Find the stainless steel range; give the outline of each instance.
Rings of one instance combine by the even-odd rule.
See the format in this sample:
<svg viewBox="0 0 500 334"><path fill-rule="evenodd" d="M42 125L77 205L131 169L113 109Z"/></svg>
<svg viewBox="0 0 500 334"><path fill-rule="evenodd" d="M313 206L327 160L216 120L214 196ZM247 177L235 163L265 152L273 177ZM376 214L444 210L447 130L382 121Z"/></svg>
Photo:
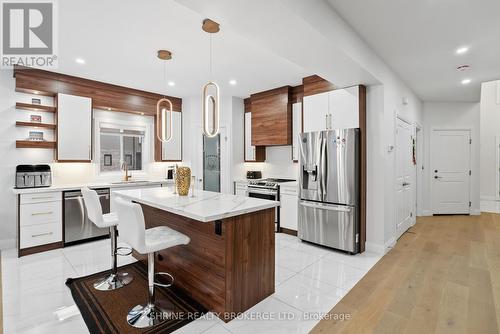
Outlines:
<svg viewBox="0 0 500 334"><path fill-rule="evenodd" d="M249 197L259 198L268 200L279 201L280 197L279 184L287 182L294 182L295 180L288 179L268 178L266 179L248 180L247 195ZM275 216L276 231L280 231L280 207L276 207Z"/></svg>

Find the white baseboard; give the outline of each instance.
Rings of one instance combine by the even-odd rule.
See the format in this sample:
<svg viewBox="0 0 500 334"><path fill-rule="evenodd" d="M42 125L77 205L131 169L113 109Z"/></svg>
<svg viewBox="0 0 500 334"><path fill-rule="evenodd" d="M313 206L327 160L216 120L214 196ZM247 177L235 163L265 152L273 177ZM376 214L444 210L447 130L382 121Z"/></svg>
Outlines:
<svg viewBox="0 0 500 334"><path fill-rule="evenodd" d="M378 244L370 242L366 241L368 242L365 242L365 251L374 253L379 254L384 254L386 253L385 246L383 245Z"/></svg>
<svg viewBox="0 0 500 334"><path fill-rule="evenodd" d="M482 195L480 196L480 200L491 201L495 201L498 199L494 196L490 196Z"/></svg>
<svg viewBox="0 0 500 334"><path fill-rule="evenodd" d="M1 239L0 242L0 248L1 250L15 248L16 246L16 244L15 239Z"/></svg>
<svg viewBox="0 0 500 334"><path fill-rule="evenodd" d="M479 209L473 209L470 214L473 215L481 215L481 210Z"/></svg>
<svg viewBox="0 0 500 334"><path fill-rule="evenodd" d="M422 212L422 216L431 216L433 215L431 210L423 210Z"/></svg>
<svg viewBox="0 0 500 334"><path fill-rule="evenodd" d="M395 237L392 237L391 239L386 242L385 247L386 248L386 252L390 249L391 249L395 246L397 241Z"/></svg>

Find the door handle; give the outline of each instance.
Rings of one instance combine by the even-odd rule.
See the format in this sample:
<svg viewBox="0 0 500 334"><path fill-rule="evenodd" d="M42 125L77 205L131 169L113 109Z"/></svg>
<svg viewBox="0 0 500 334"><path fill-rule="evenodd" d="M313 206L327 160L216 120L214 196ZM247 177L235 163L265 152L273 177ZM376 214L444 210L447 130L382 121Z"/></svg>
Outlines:
<svg viewBox="0 0 500 334"><path fill-rule="evenodd" d="M438 176L434 176L435 179L441 179L443 177Z"/></svg>
<svg viewBox="0 0 500 334"><path fill-rule="evenodd" d="M402 185L404 187L411 185L409 184L411 183L403 182Z"/></svg>

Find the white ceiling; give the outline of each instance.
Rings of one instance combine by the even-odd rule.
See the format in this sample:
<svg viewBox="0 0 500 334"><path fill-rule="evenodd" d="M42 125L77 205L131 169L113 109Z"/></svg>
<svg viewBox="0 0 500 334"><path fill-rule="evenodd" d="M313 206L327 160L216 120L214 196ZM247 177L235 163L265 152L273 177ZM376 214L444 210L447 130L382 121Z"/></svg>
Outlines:
<svg viewBox="0 0 500 334"><path fill-rule="evenodd" d="M500 78L500 0L365 0L361 1L345 0L327 0L332 6L361 36L402 78L423 101L480 101L480 83ZM470 52L457 57L454 50L464 45L470 47ZM471 64L471 69L466 72L457 72L456 67L464 64ZM470 78L473 82L466 86L460 83L465 78Z"/></svg>
<svg viewBox="0 0 500 334"><path fill-rule="evenodd" d="M201 95L201 87L209 78L209 35L201 30L203 17L193 11L170 0L151 0L138 2L131 0L108 0L104 1L92 0L66 0L58 2L59 20L59 65L58 72L140 89L183 97ZM223 95L246 97L251 93L286 85L296 85L301 83L301 78L310 74L300 67L262 48L231 31L227 27L221 26L221 31L213 37L214 63L214 79L220 84ZM173 59L167 62L167 80L176 82L175 87L167 87L164 82L163 62L156 58L156 51L162 48L173 51ZM74 61L78 56L87 62L82 66ZM232 87L228 82L233 78L238 84Z"/></svg>

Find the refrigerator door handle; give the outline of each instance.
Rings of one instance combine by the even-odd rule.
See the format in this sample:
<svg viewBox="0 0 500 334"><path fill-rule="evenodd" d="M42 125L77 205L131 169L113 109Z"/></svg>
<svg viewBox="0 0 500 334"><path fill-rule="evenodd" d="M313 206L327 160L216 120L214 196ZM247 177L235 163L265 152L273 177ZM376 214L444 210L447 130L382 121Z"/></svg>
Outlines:
<svg viewBox="0 0 500 334"><path fill-rule="evenodd" d="M324 204L313 202L304 201L300 201L299 204L303 206L312 208L332 211L336 211L350 213L352 212L353 207L348 206L336 205L328 204Z"/></svg>
<svg viewBox="0 0 500 334"><path fill-rule="evenodd" d="M326 138L323 133L322 136L320 148L320 173L319 177L320 185L320 199L325 200L327 193L327 186L326 182L327 172L327 161L328 159L326 155L327 138Z"/></svg>

